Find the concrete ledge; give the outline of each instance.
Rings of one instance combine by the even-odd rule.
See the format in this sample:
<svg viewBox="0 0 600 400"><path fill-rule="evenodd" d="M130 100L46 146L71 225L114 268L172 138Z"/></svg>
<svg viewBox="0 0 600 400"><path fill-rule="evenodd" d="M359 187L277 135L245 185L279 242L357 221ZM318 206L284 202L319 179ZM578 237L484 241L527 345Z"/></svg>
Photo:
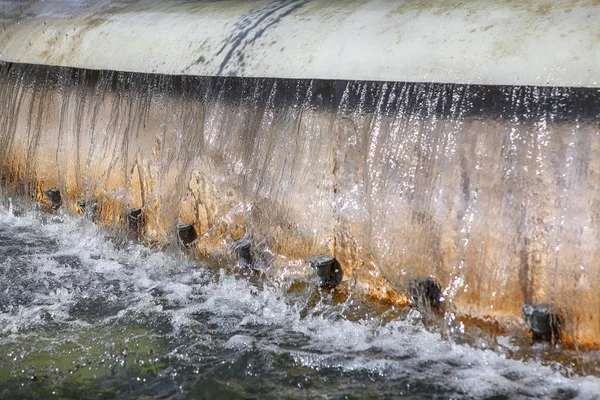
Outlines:
<svg viewBox="0 0 600 400"><path fill-rule="evenodd" d="M540 0L521 2L482 0L459 2L450 0L428 1L345 0L215 1L136 0L127 2L6 0L0 5L4 15L0 21L0 61L175 75L258 77L384 81L587 87L600 86L600 27L600 2L589 0Z"/></svg>

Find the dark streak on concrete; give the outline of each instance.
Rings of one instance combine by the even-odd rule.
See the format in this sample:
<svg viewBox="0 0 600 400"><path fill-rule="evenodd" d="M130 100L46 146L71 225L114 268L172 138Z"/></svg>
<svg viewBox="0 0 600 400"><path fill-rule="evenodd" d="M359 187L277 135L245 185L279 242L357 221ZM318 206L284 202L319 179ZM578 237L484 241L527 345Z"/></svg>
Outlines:
<svg viewBox="0 0 600 400"><path fill-rule="evenodd" d="M244 50L247 46L251 45L262 36L267 29L278 23L285 17L306 4L308 0L287 0L285 1L273 1L264 6L257 8L241 18L238 22L234 24L232 31L221 48L216 54L217 57L226 52L224 57L216 73L217 76L222 76L232 58L237 55L240 60L242 59ZM194 65L200 63L197 61L186 69L188 70ZM231 72L226 75L232 75Z"/></svg>

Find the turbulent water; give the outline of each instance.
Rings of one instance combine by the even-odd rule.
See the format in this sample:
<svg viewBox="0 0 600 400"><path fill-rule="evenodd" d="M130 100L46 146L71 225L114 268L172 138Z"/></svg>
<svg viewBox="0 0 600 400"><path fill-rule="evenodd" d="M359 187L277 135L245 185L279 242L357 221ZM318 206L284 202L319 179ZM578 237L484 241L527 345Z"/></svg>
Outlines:
<svg viewBox="0 0 600 400"><path fill-rule="evenodd" d="M373 397L514 399L519 398L600 399L600 378L576 375L567 367L534 359L518 360L507 357L515 347L510 338L499 338L495 347L460 344L443 336L435 327L427 328L416 310L378 309L353 296L337 302L333 293L318 290L316 281L301 285L243 276L234 269L218 271L192 262L179 252L159 252L135 243L115 239L86 219L34 211L22 214L0 207L0 398L80 398L88 396L106 398L357 398Z"/></svg>

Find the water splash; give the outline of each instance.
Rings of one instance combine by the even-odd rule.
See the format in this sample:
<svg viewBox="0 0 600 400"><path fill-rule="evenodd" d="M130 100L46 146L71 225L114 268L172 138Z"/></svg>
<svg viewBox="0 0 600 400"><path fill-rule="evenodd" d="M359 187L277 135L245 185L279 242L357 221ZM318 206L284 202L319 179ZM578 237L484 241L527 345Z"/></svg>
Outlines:
<svg viewBox="0 0 600 400"><path fill-rule="evenodd" d="M553 362L519 361L507 358L515 348L507 338L502 345L491 348L452 344L434 331L426 330L415 311L386 317L370 310L356 298L337 304L326 295L306 313L311 297L309 289L290 295L288 285L273 281L254 282L191 263L186 259L131 243L115 246L108 235L86 219L29 212L18 217L0 207L0 254L3 260L0 270L2 305L0 312L0 394L5 397L69 396L75 393L139 396L175 396L182 393L193 396L253 395L275 393L287 397L311 395L388 395L437 396L459 398L497 396L543 398L551 396L593 399L600 389L599 378L573 376L573 372ZM316 282L310 289L318 291Z"/></svg>

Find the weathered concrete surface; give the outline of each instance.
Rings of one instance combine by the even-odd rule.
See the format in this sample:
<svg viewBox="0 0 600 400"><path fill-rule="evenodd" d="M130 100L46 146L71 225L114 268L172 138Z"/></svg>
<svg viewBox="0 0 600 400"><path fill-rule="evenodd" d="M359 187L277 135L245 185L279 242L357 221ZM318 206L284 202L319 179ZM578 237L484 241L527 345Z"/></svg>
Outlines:
<svg viewBox="0 0 600 400"><path fill-rule="evenodd" d="M11 100L0 106L0 155L4 191L40 196L44 188L60 187L66 209L75 210L78 198L98 201L102 220L117 227L124 224L122 217L128 208L143 208L146 215L145 239L161 247L174 243L177 222L192 223L201 238L194 246L197 255L223 263L232 261L226 247L244 234L253 237L255 256L272 279L313 279L305 259L314 254L333 254L343 265L345 285L386 298L403 293L408 277L432 276L441 284L450 310L473 318L519 322L523 302L552 303L565 318L564 336L582 343L597 344L600 331L600 298L596 289L600 283L600 125L599 90L535 88L482 88L466 86L316 82L275 80L209 79L88 71L13 65L0 79L0 97Z"/></svg>
<svg viewBox="0 0 600 400"><path fill-rule="evenodd" d="M0 61L177 75L336 79L389 81L552 86L600 86L600 0L559 0L512 1L478 0L465 2L453 0L424 1L350 0L218 1L138 0L125 2L84 0L19 1L3 0L0 4Z"/></svg>

